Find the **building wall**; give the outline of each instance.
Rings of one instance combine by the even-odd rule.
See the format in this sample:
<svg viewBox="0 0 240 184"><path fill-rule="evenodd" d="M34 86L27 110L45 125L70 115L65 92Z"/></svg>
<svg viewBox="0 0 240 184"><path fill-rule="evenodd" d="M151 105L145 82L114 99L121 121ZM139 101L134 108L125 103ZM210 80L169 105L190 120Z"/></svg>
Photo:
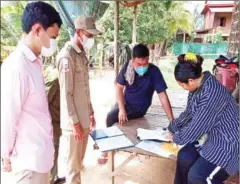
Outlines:
<svg viewBox="0 0 240 184"><path fill-rule="evenodd" d="M223 33L224 34L229 34L230 32L232 21L232 12L227 13L229 12L224 13L226 12L222 13L215 13L214 21L213 26L215 28L219 27L220 21L220 17L226 17L226 23L224 27L220 27L220 29Z"/></svg>
<svg viewBox="0 0 240 184"><path fill-rule="evenodd" d="M210 19L210 12L209 11L205 14L204 21L205 21L204 28L207 29L209 28L210 24L209 25Z"/></svg>
<svg viewBox="0 0 240 184"><path fill-rule="evenodd" d="M213 27L214 19L214 17L215 13L213 12L208 11L205 15L205 21L204 19L205 23L204 26L205 24L204 29L209 29Z"/></svg>

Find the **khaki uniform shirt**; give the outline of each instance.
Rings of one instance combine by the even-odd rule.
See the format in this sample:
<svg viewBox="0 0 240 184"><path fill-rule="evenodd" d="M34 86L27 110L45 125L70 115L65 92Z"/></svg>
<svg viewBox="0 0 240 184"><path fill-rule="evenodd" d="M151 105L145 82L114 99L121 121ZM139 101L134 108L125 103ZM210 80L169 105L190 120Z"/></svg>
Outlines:
<svg viewBox="0 0 240 184"><path fill-rule="evenodd" d="M61 133L60 128L60 89L58 79L58 73L56 69L51 69L51 71L47 70L49 69L47 68L44 73L46 90L47 95L48 99L49 109L52 119L53 129L53 134L56 138L60 137Z"/></svg>
<svg viewBox="0 0 240 184"><path fill-rule="evenodd" d="M89 78L88 69L88 62L85 51L82 50L72 41L66 43L64 47L59 53L56 60L59 73L60 94L61 120L61 128L65 130L73 130L73 124L80 122L83 129L90 127L90 121L89 117L93 110L90 100Z"/></svg>

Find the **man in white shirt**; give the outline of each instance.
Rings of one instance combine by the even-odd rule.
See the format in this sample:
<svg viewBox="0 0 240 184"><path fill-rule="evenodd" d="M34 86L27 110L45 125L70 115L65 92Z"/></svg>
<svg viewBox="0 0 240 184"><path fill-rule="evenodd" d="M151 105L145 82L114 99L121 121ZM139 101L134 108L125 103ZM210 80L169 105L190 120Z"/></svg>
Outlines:
<svg viewBox="0 0 240 184"><path fill-rule="evenodd" d="M5 60L1 67L1 152L3 171L8 172L13 171L15 184L49 184L49 172L53 166L54 154L53 137L53 133L51 121L45 89L43 74L43 64L40 56L50 56L54 51L56 47L56 42L62 22L58 12L49 4L40 1L29 3L25 8L22 17L22 26L24 33L24 38L13 53Z"/></svg>

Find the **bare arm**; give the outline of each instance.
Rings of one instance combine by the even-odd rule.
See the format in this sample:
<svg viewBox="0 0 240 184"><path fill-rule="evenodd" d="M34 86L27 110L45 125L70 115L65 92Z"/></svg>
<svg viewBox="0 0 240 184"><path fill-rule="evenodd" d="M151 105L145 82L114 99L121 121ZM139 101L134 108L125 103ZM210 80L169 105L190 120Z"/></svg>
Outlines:
<svg viewBox="0 0 240 184"><path fill-rule="evenodd" d="M120 125L124 125L122 124L126 122L127 120L128 122L127 114L125 109L124 102L123 91L125 86L117 83L116 90L116 94L117 102L119 106L119 113L118 117Z"/></svg>
<svg viewBox="0 0 240 184"><path fill-rule="evenodd" d="M168 117L169 121L172 121L174 118L171 105L167 94L166 91L164 91L158 94L159 98L164 110Z"/></svg>
<svg viewBox="0 0 240 184"><path fill-rule="evenodd" d="M122 85L117 83L116 90L116 94L117 102L119 106L120 111L121 110L125 110L124 103L124 99L123 94L124 86Z"/></svg>

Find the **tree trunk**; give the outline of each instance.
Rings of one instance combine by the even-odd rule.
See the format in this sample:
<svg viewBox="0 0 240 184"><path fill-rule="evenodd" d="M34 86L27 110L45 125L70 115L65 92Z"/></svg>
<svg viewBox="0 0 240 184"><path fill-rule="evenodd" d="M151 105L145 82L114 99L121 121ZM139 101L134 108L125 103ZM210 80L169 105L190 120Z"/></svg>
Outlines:
<svg viewBox="0 0 240 184"><path fill-rule="evenodd" d="M160 54L160 56L164 56L165 51L166 47L166 45L167 41L165 39L162 43Z"/></svg>
<svg viewBox="0 0 240 184"><path fill-rule="evenodd" d="M167 54L168 44L168 40L164 40L167 42L165 42L164 55L165 57Z"/></svg>
<svg viewBox="0 0 240 184"><path fill-rule="evenodd" d="M154 43L154 51L153 58L153 62L158 65L159 55L158 56L160 44L158 43Z"/></svg>
<svg viewBox="0 0 240 184"><path fill-rule="evenodd" d="M117 0L115 1L115 5L114 22L114 68L115 76L114 80L116 81L117 75L118 77L119 67L119 46L118 42L119 34L119 1Z"/></svg>
<svg viewBox="0 0 240 184"><path fill-rule="evenodd" d="M162 50L164 42L165 41L161 41L160 44L158 54L160 58L162 55Z"/></svg>
<svg viewBox="0 0 240 184"><path fill-rule="evenodd" d="M239 9L240 3L240 1L238 0L239 1L235 1L235 5L234 10L232 16L232 22L230 34L229 41L229 46L227 55L230 57L235 56L236 54L236 56L240 57L239 53L240 51L240 34L238 26L239 27L240 25L239 20L240 12L239 14L240 8Z"/></svg>
<svg viewBox="0 0 240 184"><path fill-rule="evenodd" d="M153 63L153 54L154 48L154 44L148 44L147 46L149 50L149 56L150 54L149 58L149 62L152 63Z"/></svg>
<svg viewBox="0 0 240 184"><path fill-rule="evenodd" d="M186 33L184 31L183 36L183 43L185 43L186 37Z"/></svg>
<svg viewBox="0 0 240 184"><path fill-rule="evenodd" d="M137 6L134 6L134 10L133 14L134 13L133 21L133 25L132 40L132 45L135 45L137 41Z"/></svg>

